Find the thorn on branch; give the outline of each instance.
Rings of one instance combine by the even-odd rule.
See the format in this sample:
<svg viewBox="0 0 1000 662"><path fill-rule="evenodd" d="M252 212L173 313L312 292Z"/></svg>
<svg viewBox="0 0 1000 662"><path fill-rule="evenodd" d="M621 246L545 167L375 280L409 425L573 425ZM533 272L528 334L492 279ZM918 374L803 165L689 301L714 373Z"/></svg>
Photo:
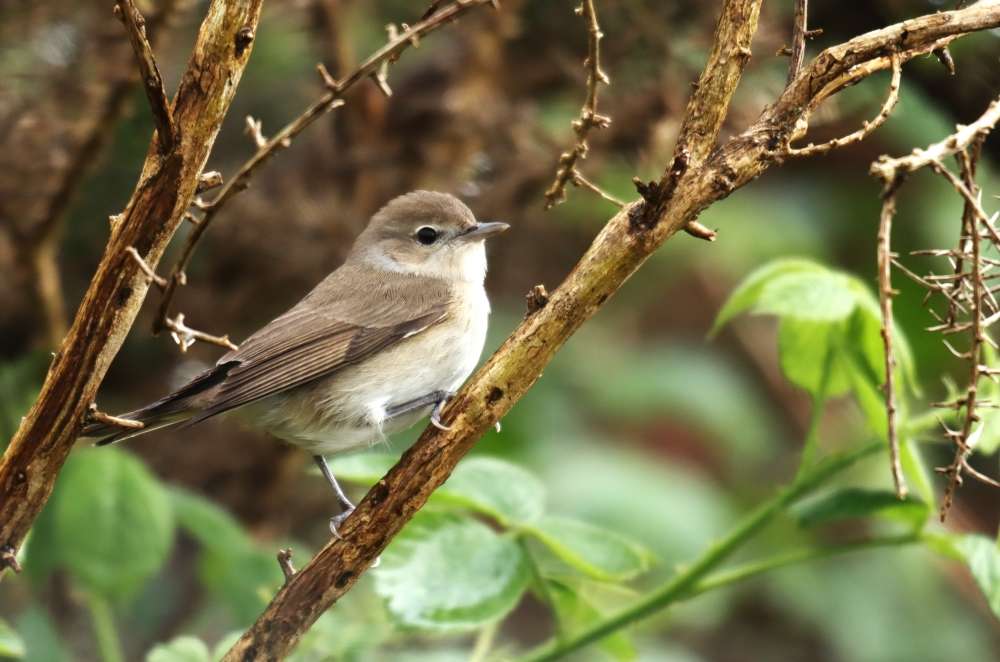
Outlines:
<svg viewBox="0 0 1000 662"><path fill-rule="evenodd" d="M245 133L251 137L258 150L264 148L267 144L267 138L263 135L262 128L262 119L255 120L252 116L248 115L245 121Z"/></svg>
<svg viewBox="0 0 1000 662"><path fill-rule="evenodd" d="M936 49L932 52L946 69L949 75L954 76L956 73L956 69L954 60L947 46L943 46L943 47Z"/></svg>
<svg viewBox="0 0 1000 662"><path fill-rule="evenodd" d="M124 429L133 430L143 429L145 425L143 422L126 418L111 415L98 410L96 403L91 403L87 412L87 420L90 422L96 422Z"/></svg>
<svg viewBox="0 0 1000 662"><path fill-rule="evenodd" d="M710 229L697 221L691 221L684 227L684 231L688 234L696 238L702 239L713 243L717 237L717 232Z"/></svg>
<svg viewBox="0 0 1000 662"><path fill-rule="evenodd" d="M321 62L315 66L320 76L324 86L332 93L337 94L341 91L339 83L330 73L324 64Z"/></svg>
<svg viewBox="0 0 1000 662"><path fill-rule="evenodd" d="M292 562L292 550L289 548L283 548L277 554L277 560L283 574L286 583L292 579L296 573L295 569Z"/></svg>
<svg viewBox="0 0 1000 662"><path fill-rule="evenodd" d="M206 171L201 174L196 188L196 192L199 193L221 186L223 183L223 177L220 171Z"/></svg>
<svg viewBox="0 0 1000 662"><path fill-rule="evenodd" d="M8 568L18 574L22 572L22 568L17 558L17 551L12 545L6 544L0 547L0 575L2 571Z"/></svg>
<svg viewBox="0 0 1000 662"><path fill-rule="evenodd" d="M550 296L543 284L537 284L526 295L527 310L526 317L530 316L545 307L550 300Z"/></svg>

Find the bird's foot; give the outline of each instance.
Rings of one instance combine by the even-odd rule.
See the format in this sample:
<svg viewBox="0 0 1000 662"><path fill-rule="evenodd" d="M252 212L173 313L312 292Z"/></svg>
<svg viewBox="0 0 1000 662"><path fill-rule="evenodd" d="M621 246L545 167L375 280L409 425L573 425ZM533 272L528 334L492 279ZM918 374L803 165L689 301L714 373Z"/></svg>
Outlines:
<svg viewBox="0 0 1000 662"><path fill-rule="evenodd" d="M443 392L442 396L435 404L430 416L430 421L432 425L440 430L445 431L451 430L451 427L441 422L440 416L444 408L454 395L454 392Z"/></svg>
<svg viewBox="0 0 1000 662"><path fill-rule="evenodd" d="M339 540L343 539L339 532L341 526L350 516L355 510L354 506L347 507L340 513L330 518L329 524L332 535Z"/></svg>

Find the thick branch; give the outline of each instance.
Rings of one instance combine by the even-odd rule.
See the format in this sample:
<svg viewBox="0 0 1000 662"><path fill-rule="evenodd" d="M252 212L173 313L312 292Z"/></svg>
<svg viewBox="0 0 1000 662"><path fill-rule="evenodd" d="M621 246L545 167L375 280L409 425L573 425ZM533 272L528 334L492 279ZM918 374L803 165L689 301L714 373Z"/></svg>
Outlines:
<svg viewBox="0 0 1000 662"><path fill-rule="evenodd" d="M237 193L247 188L249 180L256 170L279 151L288 147L296 136L320 117L343 104L342 98L351 87L378 72L382 65L396 60L402 52L419 41L421 37L457 19L468 10L483 5L493 5L496 0L455 0L452 4L428 14L420 21L392 38L349 74L335 81L321 64L319 69L328 89L319 99L269 140L264 140L259 125L250 120L251 131L258 149L221 188L211 202L201 204L204 214L187 238L179 258L168 277L154 325L154 333L167 327L171 302L178 286L184 284L184 274L197 245L214 218L228 201Z"/></svg>
<svg viewBox="0 0 1000 662"><path fill-rule="evenodd" d="M161 154L166 154L173 148L176 138L176 134L162 79L149 42L146 35L145 20L132 0L117 0L116 12L124 23L140 70L144 88L156 127L158 142Z"/></svg>
<svg viewBox="0 0 1000 662"><path fill-rule="evenodd" d="M342 539L331 540L312 561L283 586L261 616L226 655L226 661L279 658L293 648L305 630L326 609L347 592L480 437L525 394L569 336L587 320L662 243L693 220L705 207L756 177L777 159L772 155L781 138L789 135L812 97L854 65L884 56L884 68L889 66L887 46L896 46L902 61L937 47L941 39L1000 25L1000 7L993 5L927 16L859 37L821 54L753 126L710 155L704 164L694 163L686 176L678 176L668 199L650 225L638 224L632 218L642 215L646 202L632 202L609 221L562 285L549 298L547 304L530 314L499 349L470 379L446 408L443 417L450 430L427 429L394 468L373 487L340 529ZM741 71L734 52L750 42L759 2L726 2L718 33L729 47L714 46L711 61L688 108L683 135L694 155L709 152Z"/></svg>
<svg viewBox="0 0 1000 662"><path fill-rule="evenodd" d="M249 47L240 48L239 33L256 29L262 0L213 0L201 26L194 50L173 104L173 117L177 126L184 126L185 137L169 153L160 155L158 145L151 144L135 191L119 221L113 228L106 250L81 304L71 328L54 359L38 399L21 424L0 462L0 546L16 550L49 496L57 474L77 438L89 407L110 363L120 347L137 314L148 285L147 277L126 250L133 245L154 266L182 219L249 56Z"/></svg>

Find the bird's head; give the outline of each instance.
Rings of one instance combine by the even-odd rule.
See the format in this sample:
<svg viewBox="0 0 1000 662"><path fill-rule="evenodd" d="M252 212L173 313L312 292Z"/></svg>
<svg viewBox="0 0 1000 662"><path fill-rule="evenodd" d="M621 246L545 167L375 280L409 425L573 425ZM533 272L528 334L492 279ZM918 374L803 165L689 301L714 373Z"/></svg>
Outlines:
<svg viewBox="0 0 1000 662"><path fill-rule="evenodd" d="M363 261L368 267L457 281L482 282L486 273L485 239L509 228L505 222L478 222L469 208L457 198L449 194L427 191L414 191L392 200L375 213L364 232L359 236L349 259Z"/></svg>

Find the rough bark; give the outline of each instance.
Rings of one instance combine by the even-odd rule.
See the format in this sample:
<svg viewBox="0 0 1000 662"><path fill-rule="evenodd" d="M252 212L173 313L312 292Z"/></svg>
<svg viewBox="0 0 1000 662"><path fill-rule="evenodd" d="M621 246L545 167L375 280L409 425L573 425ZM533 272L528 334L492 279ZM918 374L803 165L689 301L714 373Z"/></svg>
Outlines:
<svg viewBox="0 0 1000 662"><path fill-rule="evenodd" d="M68 333L55 356L38 399L21 424L0 463L0 557L9 563L51 493L57 473L71 450L104 375L134 321L148 287L146 277L126 251L132 246L154 266L183 218L249 56L263 0L213 1L201 26L196 44L171 108L177 128L177 139L170 150L161 154L155 138L150 144L137 185L124 213L113 217L109 242Z"/></svg>

